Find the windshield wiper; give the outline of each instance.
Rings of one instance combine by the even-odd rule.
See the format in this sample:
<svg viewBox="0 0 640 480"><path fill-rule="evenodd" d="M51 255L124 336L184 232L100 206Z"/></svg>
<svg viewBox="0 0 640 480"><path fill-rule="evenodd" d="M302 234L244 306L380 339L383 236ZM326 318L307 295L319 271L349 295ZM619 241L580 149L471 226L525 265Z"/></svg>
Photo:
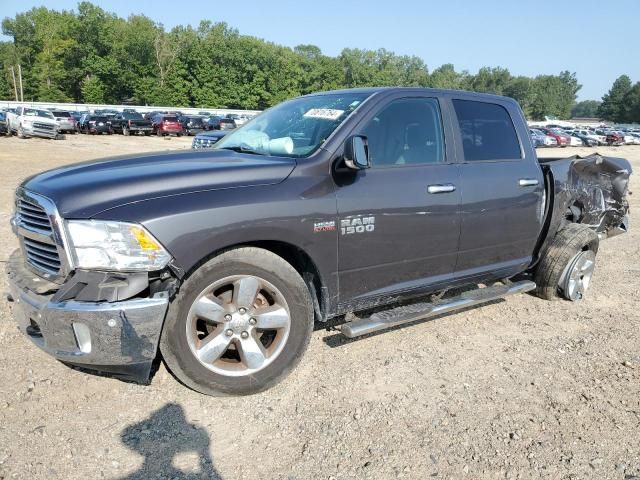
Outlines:
<svg viewBox="0 0 640 480"><path fill-rule="evenodd" d="M267 153L257 151L245 146L239 145L235 145L237 146L231 146L219 147L219 149L224 149L242 153L246 153L265 156L266 154Z"/></svg>

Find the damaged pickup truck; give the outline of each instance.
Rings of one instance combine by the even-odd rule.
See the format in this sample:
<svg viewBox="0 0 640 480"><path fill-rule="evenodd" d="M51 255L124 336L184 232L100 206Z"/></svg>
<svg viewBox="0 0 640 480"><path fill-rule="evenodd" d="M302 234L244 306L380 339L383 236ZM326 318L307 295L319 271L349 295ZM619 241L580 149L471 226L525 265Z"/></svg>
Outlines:
<svg viewBox="0 0 640 480"><path fill-rule="evenodd" d="M600 241L628 230L627 190L631 167L625 159L598 156L538 160L521 110L514 100L492 95L430 89L372 88L320 93L293 99L270 109L204 151L153 153L71 165L30 177L17 190L13 228L21 244L7 264L13 309L20 328L37 346L63 362L140 381L148 381L153 363L162 357L173 374L186 385L204 394L250 394L269 388L287 375L303 356L316 322L346 316L339 329L350 338L529 290L544 299L582 300L589 286Z"/></svg>

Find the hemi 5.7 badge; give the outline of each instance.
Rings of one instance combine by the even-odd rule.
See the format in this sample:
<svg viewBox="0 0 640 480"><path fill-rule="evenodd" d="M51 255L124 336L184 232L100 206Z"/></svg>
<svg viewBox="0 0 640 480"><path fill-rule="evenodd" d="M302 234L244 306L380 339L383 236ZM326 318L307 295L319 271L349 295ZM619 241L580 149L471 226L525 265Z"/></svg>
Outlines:
<svg viewBox="0 0 640 480"><path fill-rule="evenodd" d="M314 231L315 233L322 232L335 231L336 229L336 222L334 221L326 221L322 222L318 222L314 223Z"/></svg>

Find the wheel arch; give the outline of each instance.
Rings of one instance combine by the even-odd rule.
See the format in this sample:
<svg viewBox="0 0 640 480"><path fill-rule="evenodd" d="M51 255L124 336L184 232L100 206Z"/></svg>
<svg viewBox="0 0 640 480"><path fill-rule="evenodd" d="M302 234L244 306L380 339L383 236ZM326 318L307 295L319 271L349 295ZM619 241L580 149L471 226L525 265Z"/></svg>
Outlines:
<svg viewBox="0 0 640 480"><path fill-rule="evenodd" d="M183 281L191 275L202 265L211 259L225 252L245 247L254 247L266 250L277 255L288 263L300 274L309 290L314 306L315 320L326 321L329 315L329 308L328 288L316 263L308 252L302 248L290 242L279 240L255 240L232 244L219 248L202 258L183 274Z"/></svg>

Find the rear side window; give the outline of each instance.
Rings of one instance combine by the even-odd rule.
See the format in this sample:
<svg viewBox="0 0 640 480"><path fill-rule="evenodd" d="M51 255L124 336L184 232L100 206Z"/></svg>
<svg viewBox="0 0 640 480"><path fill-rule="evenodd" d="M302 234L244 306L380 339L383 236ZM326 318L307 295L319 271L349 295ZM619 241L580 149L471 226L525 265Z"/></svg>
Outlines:
<svg viewBox="0 0 640 480"><path fill-rule="evenodd" d="M370 120L361 132L368 139L369 155L371 163L374 167L379 166L429 164L444 162L444 140L440 113L438 101L433 98L406 98L393 101L384 107L374 118Z"/></svg>
<svg viewBox="0 0 640 480"><path fill-rule="evenodd" d="M453 100L453 103L462 137L465 161L501 160L520 159L522 155L516 131L510 116L505 108L496 104L464 100Z"/></svg>

